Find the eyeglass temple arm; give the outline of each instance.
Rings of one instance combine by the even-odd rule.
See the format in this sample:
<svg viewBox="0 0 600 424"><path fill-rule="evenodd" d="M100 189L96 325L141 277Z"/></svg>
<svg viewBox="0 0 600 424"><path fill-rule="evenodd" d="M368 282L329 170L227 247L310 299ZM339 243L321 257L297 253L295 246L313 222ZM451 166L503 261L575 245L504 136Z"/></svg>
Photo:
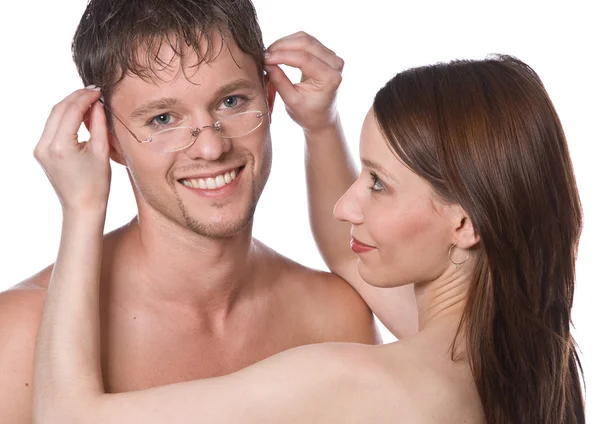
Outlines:
<svg viewBox="0 0 600 424"><path fill-rule="evenodd" d="M103 106L103 107L111 113L124 127L139 143L145 143L137 138L137 137L125 124L106 104L103 99L104 98L100 98L99 101Z"/></svg>

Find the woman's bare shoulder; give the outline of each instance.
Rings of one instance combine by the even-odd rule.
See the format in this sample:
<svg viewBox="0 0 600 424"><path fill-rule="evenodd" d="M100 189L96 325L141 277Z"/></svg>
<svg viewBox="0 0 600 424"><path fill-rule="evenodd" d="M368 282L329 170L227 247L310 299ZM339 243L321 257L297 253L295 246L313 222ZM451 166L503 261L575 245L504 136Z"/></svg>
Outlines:
<svg viewBox="0 0 600 424"><path fill-rule="evenodd" d="M388 345L382 346L382 362L388 370L387 377L396 382L397 395L404 407L404 417L411 420L405 422L433 423L448 422L477 424L485 422L478 395L467 360L461 356L453 358L449 346L431 344L416 336Z"/></svg>
<svg viewBox="0 0 600 424"><path fill-rule="evenodd" d="M327 343L303 347L281 354L282 363L309 377L307 388L329 404L328 410L336 410L346 417L339 422L420 423L430 423L451 422L476 424L485 423L475 387L472 381L468 364L451 360L434 353L421 351L424 345L416 338L386 345L372 346L349 343Z"/></svg>

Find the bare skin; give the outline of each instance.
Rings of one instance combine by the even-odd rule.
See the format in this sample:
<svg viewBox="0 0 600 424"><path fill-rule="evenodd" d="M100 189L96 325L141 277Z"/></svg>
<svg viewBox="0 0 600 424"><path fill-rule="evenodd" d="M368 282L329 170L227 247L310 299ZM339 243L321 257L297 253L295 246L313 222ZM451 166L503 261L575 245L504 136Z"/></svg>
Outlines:
<svg viewBox="0 0 600 424"><path fill-rule="evenodd" d="M127 285L135 273L123 257L115 258L125 245L126 228L105 236L104 263L113 265L104 265L103 274L119 276L115 278L103 277L101 302L103 378L107 391L113 393L144 389L165 384L229 374L279 352L301 345L331 341L353 341L361 343L378 343L378 338L370 311L351 287L337 276L307 269L271 250L259 242L254 243L261 262L254 290L230 305L228 311L218 304L209 310L193 304L189 297L172 295L169 299L137 293ZM10 424L31 422L31 406L34 347L52 268L51 267L0 295L1 334L0 411Z"/></svg>
<svg viewBox="0 0 600 424"><path fill-rule="evenodd" d="M217 238L191 231L186 220L191 219L213 229L235 226L246 218L254 196L260 195L270 167L270 139L267 120L256 132L233 145L207 131L193 147L175 154L158 156L129 137L123 127L114 128L119 141L112 139L100 155L107 160L100 165L86 164L66 177L71 183L88 184L80 197L70 198L60 191L63 183L47 168L65 211L65 219L82 202L90 206L90 196L107 196L110 176L108 157L128 167L140 213L131 223L101 238L100 302L91 308L99 314L103 387L110 393L133 391L174 383L229 374L277 353L302 345L331 341L374 344L380 342L371 311L352 287L336 275L307 269L273 251L252 237L251 224L238 230L233 236ZM0 414L7 423L31 423L33 379L34 346L54 266L50 267L0 295ZM224 54L208 66L201 65L196 86L180 77L171 84L153 85L128 78L116 92L111 105L120 115L125 116L146 96L150 100L165 95L178 96L183 104L201 105L197 109L187 108L200 121L208 118L209 108L222 99L214 97L213 88L242 79L258 82L255 63L231 45L231 54ZM95 122L103 122L91 130L93 139L108 136L97 90L79 90L55 107L47 125L51 137L64 130L66 134L79 126L89 105ZM237 191L225 202L198 196L170 177L195 177L241 163L245 166ZM275 94L248 90L244 94L263 97L259 107L272 107ZM103 212L105 204L94 204L92 209ZM94 255L86 256L81 265L89 265ZM142 135L141 125L133 122L132 127ZM178 203L187 209L188 219L179 209Z"/></svg>
<svg viewBox="0 0 600 424"><path fill-rule="evenodd" d="M66 210L61 247L39 338L36 365L36 396L34 422L186 423L199 421L226 423L399 423L484 423L481 407L460 339L453 357L451 347L463 309L472 269L472 261L457 269L447 256L447 247L456 243L455 254L463 255L478 242L469 218L459 206L436 203L430 186L400 162L390 151L370 112L366 117L361 138L362 172L336 205L335 218L350 224L351 236L373 246L370 251L358 253L354 271L345 271L356 288L369 282L381 295L370 305L377 314L378 308L392 309L398 297L385 298L386 288L413 285L419 313L418 333L394 344L374 347L350 343L327 343L296 348L276 355L230 375L119 394L108 394L102 384L98 313L100 275L99 238L105 215L100 206L105 200L97 197L94 208L83 204ZM314 39L301 35L302 41L287 38L279 46L291 45L287 54L278 56L277 49L271 50L270 63L297 66L304 58L303 80L328 81L319 71L334 75L335 67L330 65L334 53L318 47ZM268 71L275 86L290 108L291 86L274 67L269 67ZM337 131L335 121L309 134L315 141ZM67 170L55 168L56 158L46 152L40 159L59 178ZM76 199L79 190L64 179L63 192ZM374 170L386 174L381 181L372 179ZM340 243L340 250L333 248L329 252L347 252L347 243ZM74 153L72 167L85 159ZM100 152L105 142L99 137L94 142ZM74 259L90 258L87 268ZM421 248L425 245L433 246L426 256ZM333 258L330 263L351 263ZM54 139L66 148L65 140Z"/></svg>

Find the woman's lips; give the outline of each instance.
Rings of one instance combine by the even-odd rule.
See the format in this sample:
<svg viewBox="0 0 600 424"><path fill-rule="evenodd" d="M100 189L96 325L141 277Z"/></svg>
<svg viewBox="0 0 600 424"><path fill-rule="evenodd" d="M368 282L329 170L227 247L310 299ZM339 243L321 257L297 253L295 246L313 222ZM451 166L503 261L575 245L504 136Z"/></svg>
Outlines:
<svg viewBox="0 0 600 424"><path fill-rule="evenodd" d="M375 249L375 247L367 245L368 244L363 243L356 239L356 238L352 237L350 245L353 252L358 254L359 253L365 253L371 251Z"/></svg>

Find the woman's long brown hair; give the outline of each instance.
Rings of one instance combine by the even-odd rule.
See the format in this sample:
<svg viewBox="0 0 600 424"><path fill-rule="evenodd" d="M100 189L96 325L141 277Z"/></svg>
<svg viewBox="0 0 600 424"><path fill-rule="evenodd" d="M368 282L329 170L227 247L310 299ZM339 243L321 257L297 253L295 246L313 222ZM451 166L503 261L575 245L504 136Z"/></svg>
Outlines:
<svg viewBox="0 0 600 424"><path fill-rule="evenodd" d="M463 317L453 347L453 356L458 338L464 336L468 358L488 424L512 423L541 424L580 424L585 422L583 396L579 373L581 367L570 330L575 277L575 262L582 225L582 211L565 136L558 116L537 74L523 62L508 56L495 56L481 61L457 61L412 69L396 75L375 95L374 110L377 121L391 148L405 164L430 183L437 195L446 201L460 204L470 217L480 238L476 265Z"/></svg>

